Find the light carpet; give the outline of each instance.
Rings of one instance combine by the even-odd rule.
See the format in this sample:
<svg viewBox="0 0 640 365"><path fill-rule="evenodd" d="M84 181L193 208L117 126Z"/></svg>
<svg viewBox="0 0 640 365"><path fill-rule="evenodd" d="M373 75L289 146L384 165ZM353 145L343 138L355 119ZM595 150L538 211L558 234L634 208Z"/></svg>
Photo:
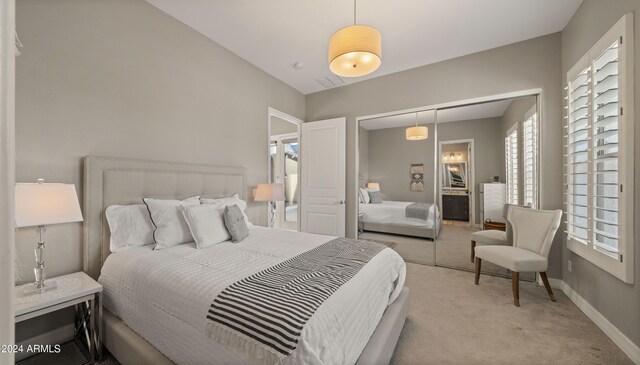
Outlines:
<svg viewBox="0 0 640 365"><path fill-rule="evenodd" d="M359 235L359 239L392 241L397 243L392 248L401 255L406 262L430 265L435 265L463 269L473 271L476 265L470 261L470 234L479 230L466 225L456 224L443 224L434 246L434 242L423 238L366 231ZM485 260L482 265L483 272L507 277L511 277L510 271ZM521 273L521 280L534 281L535 273Z"/></svg>
<svg viewBox="0 0 640 365"><path fill-rule="evenodd" d="M479 286L474 285L473 273L409 263L406 286L412 291L409 314L392 360L390 364L574 364L632 364L629 358L577 307L560 290L555 290L556 304L550 301L544 288L529 282L521 283L520 300L521 308L513 305L510 279L481 275Z"/></svg>
<svg viewBox="0 0 640 365"><path fill-rule="evenodd" d="M561 292L556 290L557 303L550 302L544 288L532 283L521 283L520 308L513 306L510 280L496 277L482 275L479 286L474 285L472 273L409 263L406 285L412 290L409 314L391 362L392 365L445 364L633 364L623 352ZM86 351L77 343L71 342L64 345L62 354L38 355L23 361L19 365L59 364L63 365L86 364ZM119 365L116 361L107 353L100 365Z"/></svg>

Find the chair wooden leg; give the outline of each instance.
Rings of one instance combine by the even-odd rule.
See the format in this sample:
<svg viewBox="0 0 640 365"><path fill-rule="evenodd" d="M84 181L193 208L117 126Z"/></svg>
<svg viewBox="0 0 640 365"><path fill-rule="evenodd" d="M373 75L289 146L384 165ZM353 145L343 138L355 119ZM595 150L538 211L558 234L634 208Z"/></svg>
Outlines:
<svg viewBox="0 0 640 365"><path fill-rule="evenodd" d="M471 243L471 262L474 263L475 256L475 252L476 242L472 240Z"/></svg>
<svg viewBox="0 0 640 365"><path fill-rule="evenodd" d="M476 258L475 263L475 284L477 285L479 284L479 280L481 267L481 260L480 258Z"/></svg>
<svg viewBox="0 0 640 365"><path fill-rule="evenodd" d="M512 287L513 293L514 305L518 307L520 306L519 299L519 272L512 271Z"/></svg>
<svg viewBox="0 0 640 365"><path fill-rule="evenodd" d="M552 302L556 302L556 299L553 292L551 287L550 286L546 273L547 272L540 272L540 275L544 284L545 287Z"/></svg>

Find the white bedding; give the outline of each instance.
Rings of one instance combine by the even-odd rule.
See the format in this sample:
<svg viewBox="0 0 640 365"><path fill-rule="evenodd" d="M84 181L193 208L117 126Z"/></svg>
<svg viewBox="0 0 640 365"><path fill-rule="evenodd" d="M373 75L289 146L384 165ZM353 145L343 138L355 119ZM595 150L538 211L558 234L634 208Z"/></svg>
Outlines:
<svg viewBox="0 0 640 365"><path fill-rule="evenodd" d="M360 211L363 215L362 218L365 223L387 224L391 224L411 226L427 228L434 228L434 223L440 216L439 211L436 205L432 204L429 212L428 219L410 218L406 217L405 208L414 202L392 201L384 201L380 204L359 204Z"/></svg>
<svg viewBox="0 0 640 365"><path fill-rule="evenodd" d="M111 254L104 263L99 281L104 287L104 306L174 362L179 364L250 363L247 359L226 349L206 335L205 317L212 301L224 288L236 281L329 241L335 237L255 227L251 227L250 236L236 245L229 241L203 249L196 249L193 243L155 251L145 246ZM284 360L284 364L354 364L376 327L386 307L396 299L404 283L406 272L404 261L394 250L385 249L372 259L349 281L324 302L305 326L296 350Z"/></svg>

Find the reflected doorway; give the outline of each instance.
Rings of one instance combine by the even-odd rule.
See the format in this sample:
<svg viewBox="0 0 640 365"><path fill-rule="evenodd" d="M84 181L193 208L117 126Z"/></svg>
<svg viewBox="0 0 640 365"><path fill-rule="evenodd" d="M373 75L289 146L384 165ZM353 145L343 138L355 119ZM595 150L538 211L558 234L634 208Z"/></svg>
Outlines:
<svg viewBox="0 0 640 365"><path fill-rule="evenodd" d="M538 137L537 96L529 96L461 106L438 109L437 120L439 145L438 162L438 185L440 210L443 214L443 223L436 245L436 265L471 271L475 270L472 239L477 239L476 245L492 244L513 245L508 240L506 233L508 223L505 216L505 204L527 205L537 208L538 186ZM510 277L511 271L489 262L483 262L482 273ZM522 272L520 279L534 281L535 273ZM490 239L494 237L504 237L504 242Z"/></svg>
<svg viewBox="0 0 640 365"><path fill-rule="evenodd" d="M300 126L302 121L269 107L269 182L281 184L284 191L284 201L270 202L268 208L273 220L273 227L283 229L299 231L300 167Z"/></svg>

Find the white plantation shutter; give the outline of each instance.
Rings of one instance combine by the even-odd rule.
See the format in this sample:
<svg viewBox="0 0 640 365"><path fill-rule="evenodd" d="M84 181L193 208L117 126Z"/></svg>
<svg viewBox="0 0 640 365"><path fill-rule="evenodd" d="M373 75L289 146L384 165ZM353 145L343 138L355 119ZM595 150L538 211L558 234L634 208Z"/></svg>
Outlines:
<svg viewBox="0 0 640 365"><path fill-rule="evenodd" d="M634 159L633 105L632 14L622 18L568 73L567 98L566 172L567 248L628 283L633 283L633 179Z"/></svg>
<svg viewBox="0 0 640 365"><path fill-rule="evenodd" d="M506 185L507 195L506 199L509 204L519 204L518 199L518 134L517 123L509 131L505 140L505 157L506 165L507 183Z"/></svg>
<svg viewBox="0 0 640 365"><path fill-rule="evenodd" d="M537 207L537 156L538 150L537 143L537 116L534 105L534 110L529 112L528 115L523 123L523 171L523 205L529 205L536 210Z"/></svg>
<svg viewBox="0 0 640 365"><path fill-rule="evenodd" d="M589 182L589 135L590 125L589 100L591 92L590 85L590 66L569 82L568 108L569 107L567 174L568 191L567 212L569 237L574 239L583 244L587 244L589 235L589 226L588 222L589 210Z"/></svg>
<svg viewBox="0 0 640 365"><path fill-rule="evenodd" d="M618 161L619 143L618 125L620 112L619 99L618 65L619 61L619 41L617 40L593 62L593 98L592 107L593 111L591 144L593 161L591 168L593 179L594 197L592 211L593 216L592 239L595 246L612 254L618 255L618 221L619 208L618 199L618 179L619 165Z"/></svg>

